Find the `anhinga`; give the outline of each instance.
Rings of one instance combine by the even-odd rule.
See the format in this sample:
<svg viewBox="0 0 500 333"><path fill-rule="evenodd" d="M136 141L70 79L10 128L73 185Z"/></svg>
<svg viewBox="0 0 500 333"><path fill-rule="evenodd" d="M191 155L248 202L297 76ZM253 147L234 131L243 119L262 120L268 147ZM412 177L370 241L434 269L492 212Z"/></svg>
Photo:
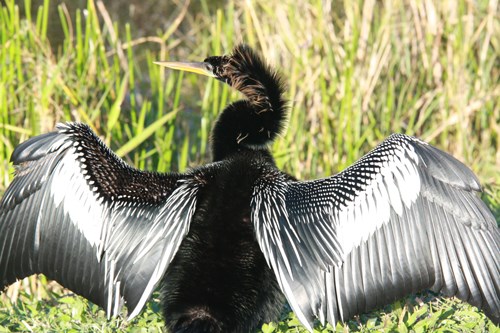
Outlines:
<svg viewBox="0 0 500 333"><path fill-rule="evenodd" d="M230 55L211 57L200 63L159 63L164 66L213 76L243 93L247 98L228 105L219 116L212 132L213 162L181 174L173 173L161 174L137 170L125 164L85 125L74 123L59 124L56 131L32 138L18 146L11 157L17 173L0 204L0 285L4 286L35 273L42 273L106 309L108 315L116 315L124 302L132 317L138 314L157 285L161 283L166 324L170 332L249 332L264 322L273 320L281 310L285 297L303 325L311 331L315 317L333 324L415 292L428 289L461 299L479 307L498 325L500 318L500 233L494 217L477 195L481 188L476 176L455 158L415 138L399 134L392 135L353 165L337 175L312 181L299 181L277 169L268 147L284 127L287 111L283 85L278 75L249 47L240 45Z"/></svg>

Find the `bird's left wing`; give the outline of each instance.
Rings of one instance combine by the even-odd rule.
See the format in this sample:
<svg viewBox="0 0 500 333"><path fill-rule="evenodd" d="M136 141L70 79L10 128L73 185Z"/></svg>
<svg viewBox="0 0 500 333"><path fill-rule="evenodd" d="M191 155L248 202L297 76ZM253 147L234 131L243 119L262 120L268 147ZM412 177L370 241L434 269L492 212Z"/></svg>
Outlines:
<svg viewBox="0 0 500 333"><path fill-rule="evenodd" d="M16 175L0 203L0 289L18 279L37 273L42 273L106 309L108 316L119 314L124 300L131 318L139 313L172 259L189 228L191 217L195 209L198 185L189 175L171 174L159 174L139 171L128 166L105 146L87 125L72 123L58 125L57 131L35 137L19 145L13 154L12 160L16 169Z"/></svg>
<svg viewBox="0 0 500 333"><path fill-rule="evenodd" d="M252 200L252 216L257 240L283 291L299 320L311 331L314 317L334 324L338 319L347 320L353 315L388 303L407 294L430 288L450 296L454 295L479 307L495 322L500 321L500 234L493 216L477 195L480 185L473 173L461 163L449 155L415 138L395 134L340 174L328 178L311 181L293 182L276 170L269 170L255 185Z"/></svg>

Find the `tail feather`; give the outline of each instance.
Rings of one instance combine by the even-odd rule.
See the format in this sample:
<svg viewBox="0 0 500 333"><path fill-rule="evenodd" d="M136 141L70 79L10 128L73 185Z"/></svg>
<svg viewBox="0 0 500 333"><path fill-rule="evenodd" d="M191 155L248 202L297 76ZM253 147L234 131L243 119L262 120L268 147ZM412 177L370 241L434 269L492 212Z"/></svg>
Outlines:
<svg viewBox="0 0 500 333"><path fill-rule="evenodd" d="M222 333L223 326L221 321L211 314L207 309L203 308L195 308L188 311L183 315L181 315L175 324L170 330L173 333L198 333L202 332L207 333Z"/></svg>

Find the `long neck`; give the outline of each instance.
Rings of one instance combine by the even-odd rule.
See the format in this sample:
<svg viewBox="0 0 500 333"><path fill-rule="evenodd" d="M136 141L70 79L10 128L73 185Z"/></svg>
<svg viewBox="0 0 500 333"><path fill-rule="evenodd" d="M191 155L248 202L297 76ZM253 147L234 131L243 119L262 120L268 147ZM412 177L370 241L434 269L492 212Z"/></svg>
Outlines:
<svg viewBox="0 0 500 333"><path fill-rule="evenodd" d="M250 149L266 149L282 130L287 116L286 102L283 97L284 88L278 75L269 68L261 59L246 48L242 46L235 50L228 65L230 72L235 74L228 78L228 82L231 86L244 94L246 98L233 103L227 106L220 115L212 132L212 149L214 161L222 160L237 152Z"/></svg>

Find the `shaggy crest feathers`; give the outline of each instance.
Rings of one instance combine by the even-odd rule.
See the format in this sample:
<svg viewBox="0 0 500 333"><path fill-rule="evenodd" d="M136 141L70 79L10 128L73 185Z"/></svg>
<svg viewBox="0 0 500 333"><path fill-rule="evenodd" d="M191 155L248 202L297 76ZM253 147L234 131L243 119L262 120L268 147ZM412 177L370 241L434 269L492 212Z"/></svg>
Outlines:
<svg viewBox="0 0 500 333"><path fill-rule="evenodd" d="M228 59L227 63L223 66L223 70L230 79L229 84L235 89L239 91L246 96L250 103L258 110L257 113L270 111L279 112L285 107L286 101L281 97L285 89L285 85L277 72L272 69L265 63L263 59L246 45L238 45Z"/></svg>

